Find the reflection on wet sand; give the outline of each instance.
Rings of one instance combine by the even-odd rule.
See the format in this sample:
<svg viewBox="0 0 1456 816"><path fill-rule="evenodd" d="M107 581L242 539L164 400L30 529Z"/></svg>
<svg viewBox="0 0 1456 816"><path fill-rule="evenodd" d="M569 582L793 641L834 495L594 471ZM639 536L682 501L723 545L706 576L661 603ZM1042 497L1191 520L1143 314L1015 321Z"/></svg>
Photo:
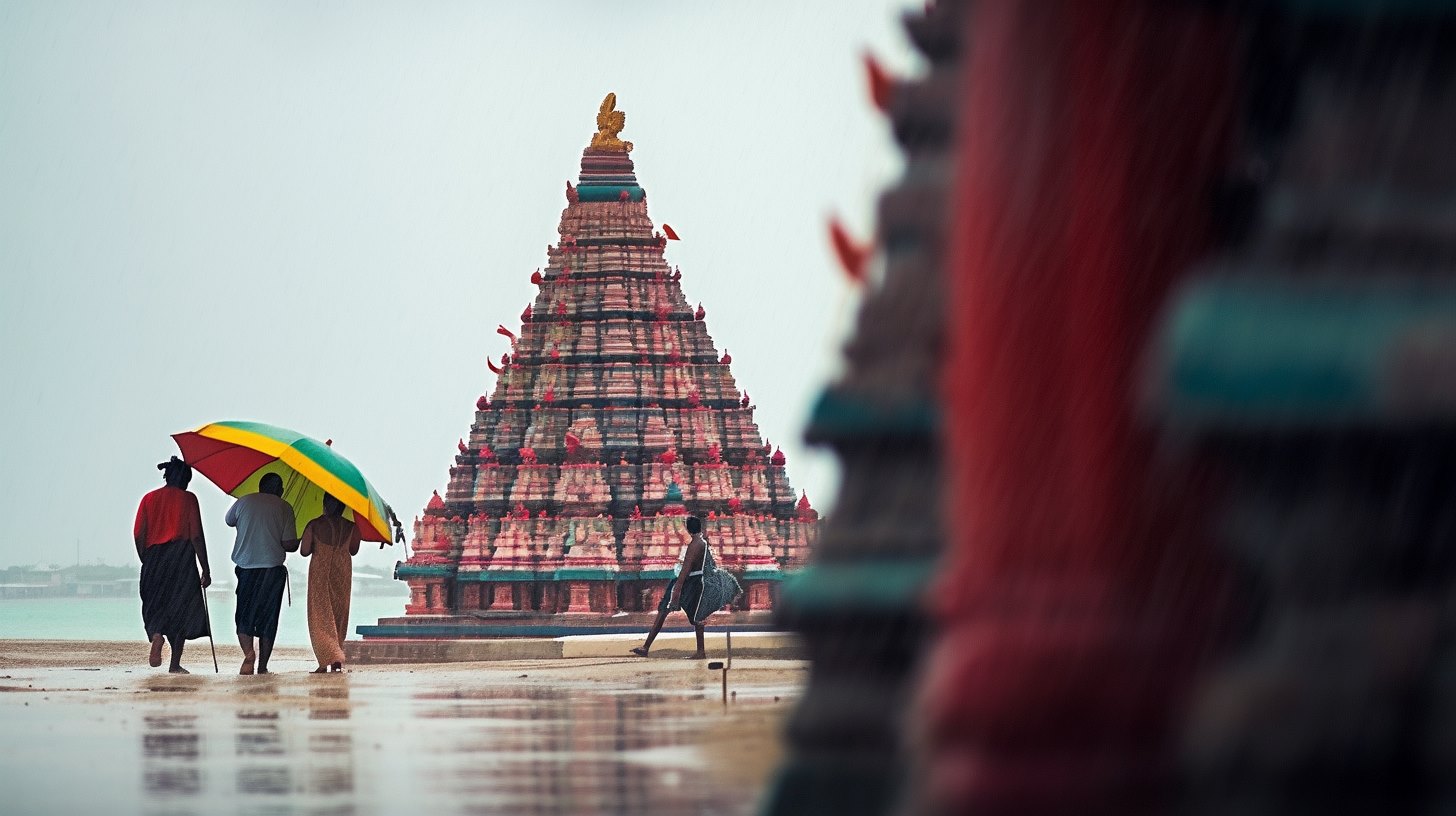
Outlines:
<svg viewBox="0 0 1456 816"><path fill-rule="evenodd" d="M319 814L346 814L355 812L353 801L355 775L351 732L334 724L349 719L347 683L335 683L311 687L306 721L295 716L298 712L249 706L236 710L230 722L218 719L203 724L197 714L146 714L142 736L143 789L154 813L213 812L223 803L240 813ZM232 767L231 781L206 775L203 768ZM217 747L231 743L231 755L208 756L208 746ZM311 727L307 720L324 720L318 727Z"/></svg>
<svg viewBox="0 0 1456 816"><path fill-rule="evenodd" d="M279 711L244 709L236 713L235 753L239 761L236 776L235 791L246 806L249 798L259 796L281 796L291 792L292 783L284 736L279 727Z"/></svg>
<svg viewBox="0 0 1456 816"><path fill-rule="evenodd" d="M308 719L315 722L308 730L304 758L297 764L303 770L305 791L314 802L330 802L332 807L311 812L336 814L353 813L352 796L355 790L355 771L353 735L347 722L350 717L350 688L347 678L341 675L310 677L308 692Z"/></svg>
<svg viewBox="0 0 1456 816"><path fill-rule="evenodd" d="M560 813L745 812L743 791L726 791L707 783L705 767L694 747L700 740L699 729L720 713L701 692L587 692L571 689L505 687L480 689L446 695L419 695L433 706L419 712L420 718L469 723L474 720L481 730L463 733L449 747L456 773L441 780L443 790L480 803L471 813L555 814Z"/></svg>
<svg viewBox="0 0 1456 816"><path fill-rule="evenodd" d="M724 737L775 750L770 729L790 704L777 702L784 680L773 680L772 695L748 696L729 710L720 705L717 684L663 664L649 668L667 676L660 685L621 669L613 681L582 681L563 669L540 679L496 669L362 671L326 677L289 672L276 678L209 677L100 679L93 688L27 700L49 708L38 717L18 694L0 698L0 720L12 723L12 743L40 745L52 755L74 757L76 765L116 770L64 794L72 805L161 816L198 813L279 814L393 814L752 813L763 775L736 778L707 763ZM8 786L20 785L18 801L43 802L60 798L47 790L39 758L25 774L0 775ZM64 720L79 726L58 735L50 725ZM733 723L769 723L750 731Z"/></svg>
<svg viewBox="0 0 1456 816"><path fill-rule="evenodd" d="M144 729L142 735L143 781L144 789L150 797L163 801L197 795L202 787L202 777L198 762L201 756L201 736L196 729L197 716L189 714L168 715L156 714L144 716Z"/></svg>
<svg viewBox="0 0 1456 816"><path fill-rule="evenodd" d="M348 681L342 676L337 674L313 677L309 678L309 719L328 720L348 719L350 714L350 698Z"/></svg>

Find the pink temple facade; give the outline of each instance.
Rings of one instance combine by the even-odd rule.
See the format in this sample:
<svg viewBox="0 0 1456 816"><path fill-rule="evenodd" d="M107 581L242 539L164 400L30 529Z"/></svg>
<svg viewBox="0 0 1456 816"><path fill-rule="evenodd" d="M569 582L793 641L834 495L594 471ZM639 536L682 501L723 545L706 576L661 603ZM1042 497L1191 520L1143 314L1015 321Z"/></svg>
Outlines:
<svg viewBox="0 0 1456 816"><path fill-rule="evenodd" d="M747 612L771 609L781 577L805 562L821 527L817 511L789 483L784 454L766 443L754 419L755 406L733 377L730 354L717 348L707 330L706 309L684 297L680 273L665 257L666 238L652 222L628 152L632 146L615 138L624 120L610 96L598 117L598 132L583 154L578 184L566 183L567 204L544 267L531 275L538 294L521 314L519 331L498 327L511 349L487 364L496 377L493 390L479 398L469 432L459 440L444 495L435 494L413 526L413 554L396 572L412 588L407 615L445 615L503 611L596 616L652 610L676 561L683 514L700 514L720 564L738 575L746 591L736 607Z"/></svg>

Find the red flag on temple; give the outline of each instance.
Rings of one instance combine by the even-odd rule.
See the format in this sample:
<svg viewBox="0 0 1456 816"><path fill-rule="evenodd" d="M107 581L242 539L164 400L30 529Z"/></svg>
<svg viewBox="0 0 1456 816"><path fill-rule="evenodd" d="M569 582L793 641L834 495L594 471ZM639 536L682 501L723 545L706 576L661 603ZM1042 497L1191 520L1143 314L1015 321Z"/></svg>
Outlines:
<svg viewBox="0 0 1456 816"><path fill-rule="evenodd" d="M889 109L894 90L894 81L871 53L866 52L863 57L868 79L871 101L880 112L886 113Z"/></svg>
<svg viewBox="0 0 1456 816"><path fill-rule="evenodd" d="M870 247L862 246L852 239L836 217L830 221L829 229L832 246L847 276L855 284L861 284L865 281L867 263L872 251Z"/></svg>
<svg viewBox="0 0 1456 816"><path fill-rule="evenodd" d="M679 237L670 225L663 223L662 228L664 235L670 240L680 240Z"/></svg>

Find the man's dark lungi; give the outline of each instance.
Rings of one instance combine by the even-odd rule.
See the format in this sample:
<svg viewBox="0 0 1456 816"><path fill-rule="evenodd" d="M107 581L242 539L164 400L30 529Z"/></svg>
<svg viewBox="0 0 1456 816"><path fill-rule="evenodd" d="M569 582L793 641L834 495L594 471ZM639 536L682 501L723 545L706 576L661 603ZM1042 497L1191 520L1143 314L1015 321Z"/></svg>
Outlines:
<svg viewBox="0 0 1456 816"><path fill-rule="evenodd" d="M239 634L273 640L276 636L281 606L288 577L287 567L279 566L264 568L250 568L234 567L237 580L237 604L235 617L236 629Z"/></svg>

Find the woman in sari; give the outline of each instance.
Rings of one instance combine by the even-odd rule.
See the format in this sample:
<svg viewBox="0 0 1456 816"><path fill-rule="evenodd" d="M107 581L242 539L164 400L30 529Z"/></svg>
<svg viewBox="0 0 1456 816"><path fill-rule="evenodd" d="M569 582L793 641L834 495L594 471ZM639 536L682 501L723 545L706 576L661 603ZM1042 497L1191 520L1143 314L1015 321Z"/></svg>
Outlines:
<svg viewBox="0 0 1456 816"><path fill-rule="evenodd" d="M139 584L145 632L150 643L149 666L160 667L163 642L171 643L169 672L187 674L180 662L186 640L211 635L202 591L210 584L210 572L198 501L187 489L192 469L180 459L173 457L160 465L166 485L148 493L141 500L134 525L134 541L141 567Z"/></svg>
<svg viewBox="0 0 1456 816"><path fill-rule="evenodd" d="M319 664L314 673L342 671L345 657L343 643L346 638L352 579L352 557L358 553L361 541L357 525L343 517L344 504L334 497L326 494L323 500L324 513L305 527L299 554L313 559L309 570L307 603L310 638Z"/></svg>

